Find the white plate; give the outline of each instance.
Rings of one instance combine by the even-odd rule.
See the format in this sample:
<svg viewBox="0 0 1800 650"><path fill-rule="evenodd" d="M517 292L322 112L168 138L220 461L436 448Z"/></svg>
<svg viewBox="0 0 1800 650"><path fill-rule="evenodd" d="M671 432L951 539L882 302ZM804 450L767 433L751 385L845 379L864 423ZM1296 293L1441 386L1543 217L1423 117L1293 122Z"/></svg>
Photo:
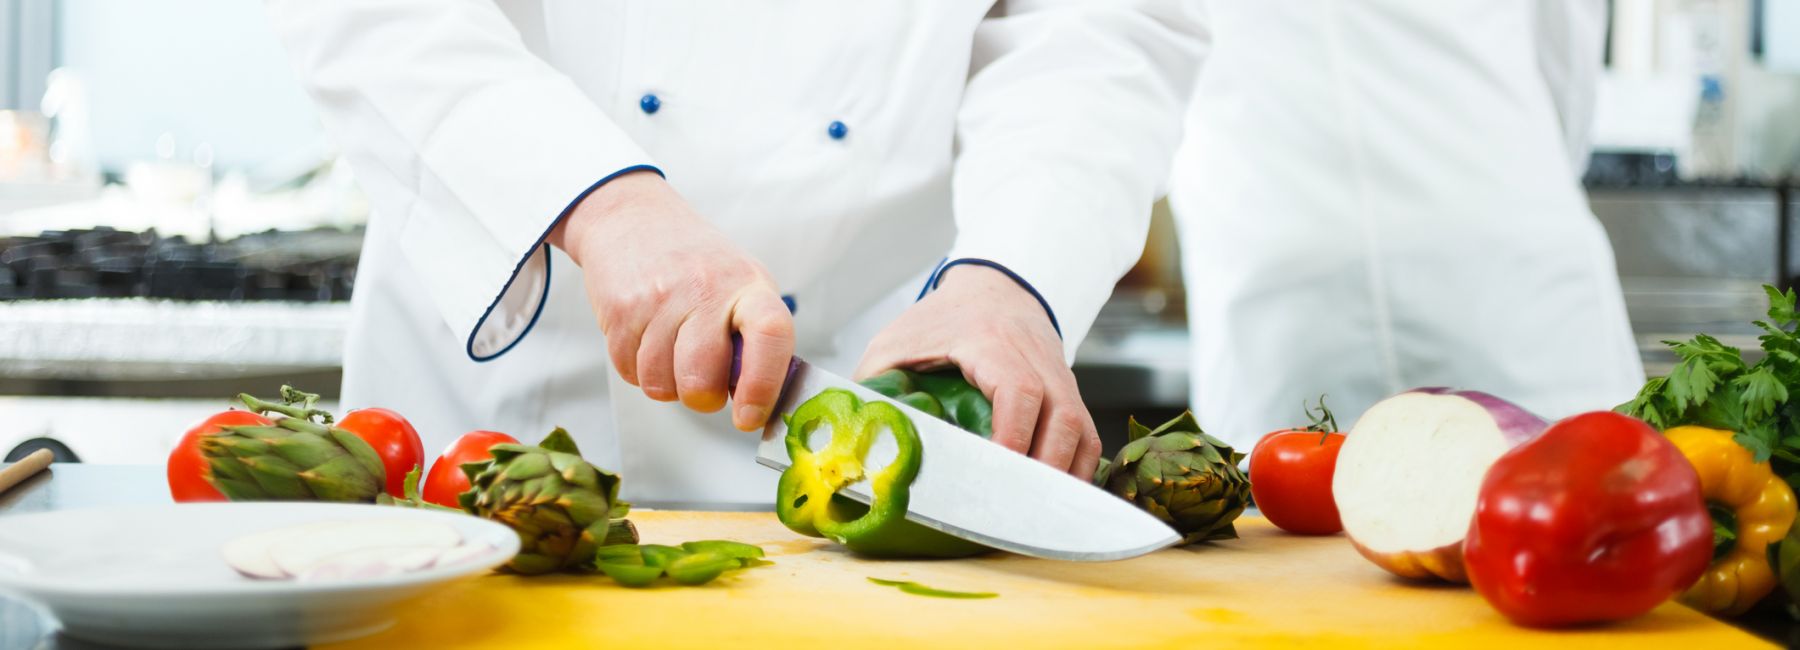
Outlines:
<svg viewBox="0 0 1800 650"><path fill-rule="evenodd" d="M377 632L392 624L395 606L441 583L486 572L510 559L519 549L518 535L503 525L475 517L417 509L352 504L268 502L164 505L73 510L0 517L0 588L49 608L70 637L128 646L191 648L299 646L353 638ZM369 518L415 518L445 522L461 533L465 541L490 545L493 551L454 565L381 578L330 582L265 581L242 577L224 563L219 550L226 541L241 535L300 524Z"/></svg>

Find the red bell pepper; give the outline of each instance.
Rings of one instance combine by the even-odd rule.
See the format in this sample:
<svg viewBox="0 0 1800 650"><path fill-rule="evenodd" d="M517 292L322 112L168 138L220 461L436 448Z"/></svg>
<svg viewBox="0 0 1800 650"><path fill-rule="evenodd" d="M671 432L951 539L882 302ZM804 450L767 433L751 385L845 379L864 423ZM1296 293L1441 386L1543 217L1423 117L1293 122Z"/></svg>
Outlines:
<svg viewBox="0 0 1800 650"><path fill-rule="evenodd" d="M1466 570L1474 587L1491 605L1517 624L1552 627L1625 619L1647 612L1697 581L1711 560L1714 535L1696 471L1675 446L1641 420L1610 412L1592 412L1563 420L1498 459L1486 473L1465 547Z"/></svg>

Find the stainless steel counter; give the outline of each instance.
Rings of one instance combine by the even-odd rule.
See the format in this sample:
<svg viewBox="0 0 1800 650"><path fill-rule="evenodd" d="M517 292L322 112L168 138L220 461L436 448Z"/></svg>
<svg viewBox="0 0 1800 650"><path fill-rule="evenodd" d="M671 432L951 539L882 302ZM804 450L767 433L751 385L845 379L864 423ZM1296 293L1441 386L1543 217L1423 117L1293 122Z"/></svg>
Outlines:
<svg viewBox="0 0 1800 650"><path fill-rule="evenodd" d="M0 526L6 525L3 516L47 511L122 505L161 504L171 503L163 465L97 465L74 463L53 463L49 469L5 492L0 494Z"/></svg>

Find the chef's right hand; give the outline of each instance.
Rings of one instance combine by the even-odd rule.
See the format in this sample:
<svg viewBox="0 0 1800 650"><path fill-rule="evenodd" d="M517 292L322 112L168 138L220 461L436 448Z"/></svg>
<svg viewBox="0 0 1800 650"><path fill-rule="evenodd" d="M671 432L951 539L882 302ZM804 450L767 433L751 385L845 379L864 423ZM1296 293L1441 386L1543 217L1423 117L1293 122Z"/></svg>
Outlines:
<svg viewBox="0 0 1800 650"><path fill-rule="evenodd" d="M675 401L700 412L715 412L726 404L732 355L731 333L737 331L743 338L741 369L734 400L733 424L742 431L761 429L778 397L794 347L794 324L768 271L694 211L658 174L643 170L615 178L589 194L552 230L548 242L566 252L582 270L591 304L606 339L609 354L619 375L654 400Z"/></svg>

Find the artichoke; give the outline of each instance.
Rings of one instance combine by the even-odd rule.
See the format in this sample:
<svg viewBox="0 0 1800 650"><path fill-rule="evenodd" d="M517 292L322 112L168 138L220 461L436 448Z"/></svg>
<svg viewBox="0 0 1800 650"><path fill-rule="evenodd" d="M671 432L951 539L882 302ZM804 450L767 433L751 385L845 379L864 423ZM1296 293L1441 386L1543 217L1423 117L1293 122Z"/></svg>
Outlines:
<svg viewBox="0 0 1800 650"><path fill-rule="evenodd" d="M220 433L203 437L197 445L208 463L210 483L230 500L310 500L372 502L383 492L386 476L381 458L369 444L352 433L330 425L330 415L311 407L311 399L301 404L276 405L245 395L239 397L251 410L260 413L277 412L288 416L270 425L224 427Z"/></svg>
<svg viewBox="0 0 1800 650"><path fill-rule="evenodd" d="M533 575L593 565L595 549L608 539L619 486L619 477L581 459L566 431L558 428L541 445L501 444L489 448L493 459L461 466L471 480L471 489L458 497L463 510L510 526L521 538L521 550L506 566L516 573ZM624 534L623 530L610 533L617 539Z"/></svg>
<svg viewBox="0 0 1800 650"><path fill-rule="evenodd" d="M1232 522L1245 510L1250 498L1250 481L1237 466L1244 456L1223 442L1203 432L1190 411L1150 431L1132 419L1129 423L1130 441L1109 464L1103 461L1094 478L1095 484L1131 502L1176 529L1183 537L1182 544L1238 537Z"/></svg>

